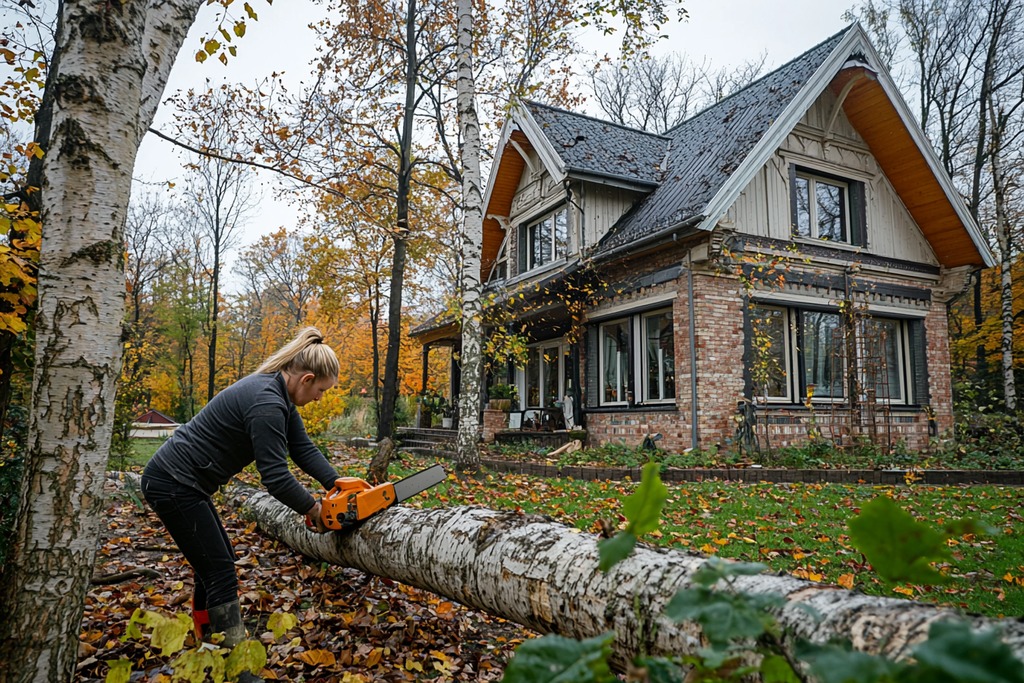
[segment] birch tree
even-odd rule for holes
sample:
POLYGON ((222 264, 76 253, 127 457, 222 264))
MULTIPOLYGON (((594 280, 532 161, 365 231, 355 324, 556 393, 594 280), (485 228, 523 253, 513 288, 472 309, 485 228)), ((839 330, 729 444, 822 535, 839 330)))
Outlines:
POLYGON ((461 287, 462 299, 461 328, 462 334, 459 418, 455 464, 457 468, 476 469, 479 465, 479 407, 483 366, 482 349, 482 284, 480 276, 483 234, 483 206, 480 175, 480 131, 476 108, 476 92, 473 66, 474 37, 472 0, 458 0, 457 73, 458 120, 462 143, 461 153, 462 171, 461 287))
POLYGON ((10 681, 69 681, 74 670, 84 599, 92 569, 103 502, 102 490, 114 415, 114 394, 121 361, 120 335, 124 304, 123 232, 131 185, 131 174, 141 138, 151 122, 172 65, 201 0, 133 1, 113 4, 96 0, 65 0, 59 5, 57 34, 48 87, 54 93, 51 134, 45 138, 41 217, 45 228, 40 265, 36 357, 29 441, 14 546, 0 582, 3 619, 0 629, 0 669, 10 681))
MULTIPOLYGON (((638 547, 630 557, 601 572, 597 537, 539 516, 469 506, 420 510, 399 506, 383 511, 349 533, 319 535, 308 533, 299 517, 267 493, 235 490, 230 502, 255 520, 260 530, 316 561, 351 567, 427 590, 538 631, 580 639, 593 638, 614 630, 611 659, 621 671, 638 654, 670 656, 697 655, 706 642, 701 626, 691 621, 678 622, 667 617, 664 610, 679 589, 691 587, 695 575, 709 558, 676 550, 638 547)), ((785 604, 774 613, 787 635, 779 640, 791 655, 799 637, 820 643, 835 639, 850 640, 856 650, 904 660, 937 619, 954 617, 950 610, 911 601, 871 596, 785 575, 738 576, 734 587, 740 592, 757 595, 778 594, 785 604)), ((1019 659, 1024 656, 1024 626, 1017 619, 966 618, 972 629, 983 632, 998 626, 1004 640, 1019 659)))

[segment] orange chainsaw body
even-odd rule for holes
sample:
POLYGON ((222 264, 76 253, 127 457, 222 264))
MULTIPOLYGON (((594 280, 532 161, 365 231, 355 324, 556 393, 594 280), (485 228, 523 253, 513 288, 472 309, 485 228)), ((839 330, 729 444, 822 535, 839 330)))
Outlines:
POLYGON ((334 488, 323 498, 321 508, 321 518, 326 527, 333 530, 340 530, 365 519, 396 502, 395 486, 390 482, 377 485, 372 485, 364 480, 354 477, 343 477, 336 480, 334 488))

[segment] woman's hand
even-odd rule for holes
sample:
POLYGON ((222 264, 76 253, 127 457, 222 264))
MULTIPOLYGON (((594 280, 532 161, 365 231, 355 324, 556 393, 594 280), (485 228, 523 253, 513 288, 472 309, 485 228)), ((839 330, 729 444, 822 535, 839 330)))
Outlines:
POLYGON ((330 530, 323 522, 321 513, 322 507, 321 502, 318 498, 312 507, 306 514, 306 525, 317 533, 325 533, 330 530))

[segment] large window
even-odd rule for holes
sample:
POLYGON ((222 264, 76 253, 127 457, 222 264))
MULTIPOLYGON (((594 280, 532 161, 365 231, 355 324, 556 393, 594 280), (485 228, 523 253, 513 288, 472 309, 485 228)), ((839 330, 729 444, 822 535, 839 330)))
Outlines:
POLYGON ((564 206, 528 225, 524 233, 525 249, 525 270, 531 270, 560 259, 566 258, 568 251, 569 234, 568 227, 568 209, 564 206))
POLYGON ((597 355, 597 378, 598 391, 589 394, 599 405, 612 406, 616 405, 674 403, 676 395, 675 378, 675 340, 672 310, 638 313, 625 318, 602 323, 596 329, 596 343, 591 351, 597 355))
POLYGON ((840 401, 848 398, 851 354, 855 363, 859 401, 872 400, 893 403, 911 403, 916 400, 912 364, 916 353, 918 363, 923 362, 923 347, 912 353, 909 339, 912 326, 921 327, 922 321, 879 317, 865 318, 855 331, 847 332, 839 312, 801 309, 796 307, 757 305, 751 311, 750 375, 753 381, 755 397, 773 402, 803 403, 809 395, 813 401, 840 401))
POLYGON ((865 190, 863 183, 812 170, 793 167, 791 171, 792 197, 792 235, 797 237, 863 246, 866 242, 865 208, 864 204, 865 190))
POLYGON ((674 336, 672 314, 670 310, 644 316, 642 326, 644 333, 643 363, 644 371, 644 401, 666 401, 675 399, 674 353, 674 336))
POLYGON ((525 408, 551 408, 572 391, 571 366, 569 356, 569 347, 560 341, 553 341, 530 347, 528 351, 526 368, 523 368, 525 408))
POLYGON ((630 330, 629 319, 600 325, 602 404, 612 404, 625 403, 629 400, 628 389, 629 384, 630 330))

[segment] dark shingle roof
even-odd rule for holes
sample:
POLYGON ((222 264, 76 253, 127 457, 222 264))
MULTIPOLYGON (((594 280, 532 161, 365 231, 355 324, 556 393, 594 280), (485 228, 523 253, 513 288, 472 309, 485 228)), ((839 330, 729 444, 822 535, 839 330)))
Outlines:
POLYGON ((689 119, 667 133, 671 140, 666 172, 658 188, 621 219, 601 241, 598 254, 632 242, 701 214, 714 196, 850 29, 846 28, 778 69, 689 119))
POLYGON ((570 173, 583 173, 638 182, 644 184, 655 184, 661 179, 662 167, 669 144, 669 138, 534 102, 524 102, 534 120, 541 128, 570 173))

